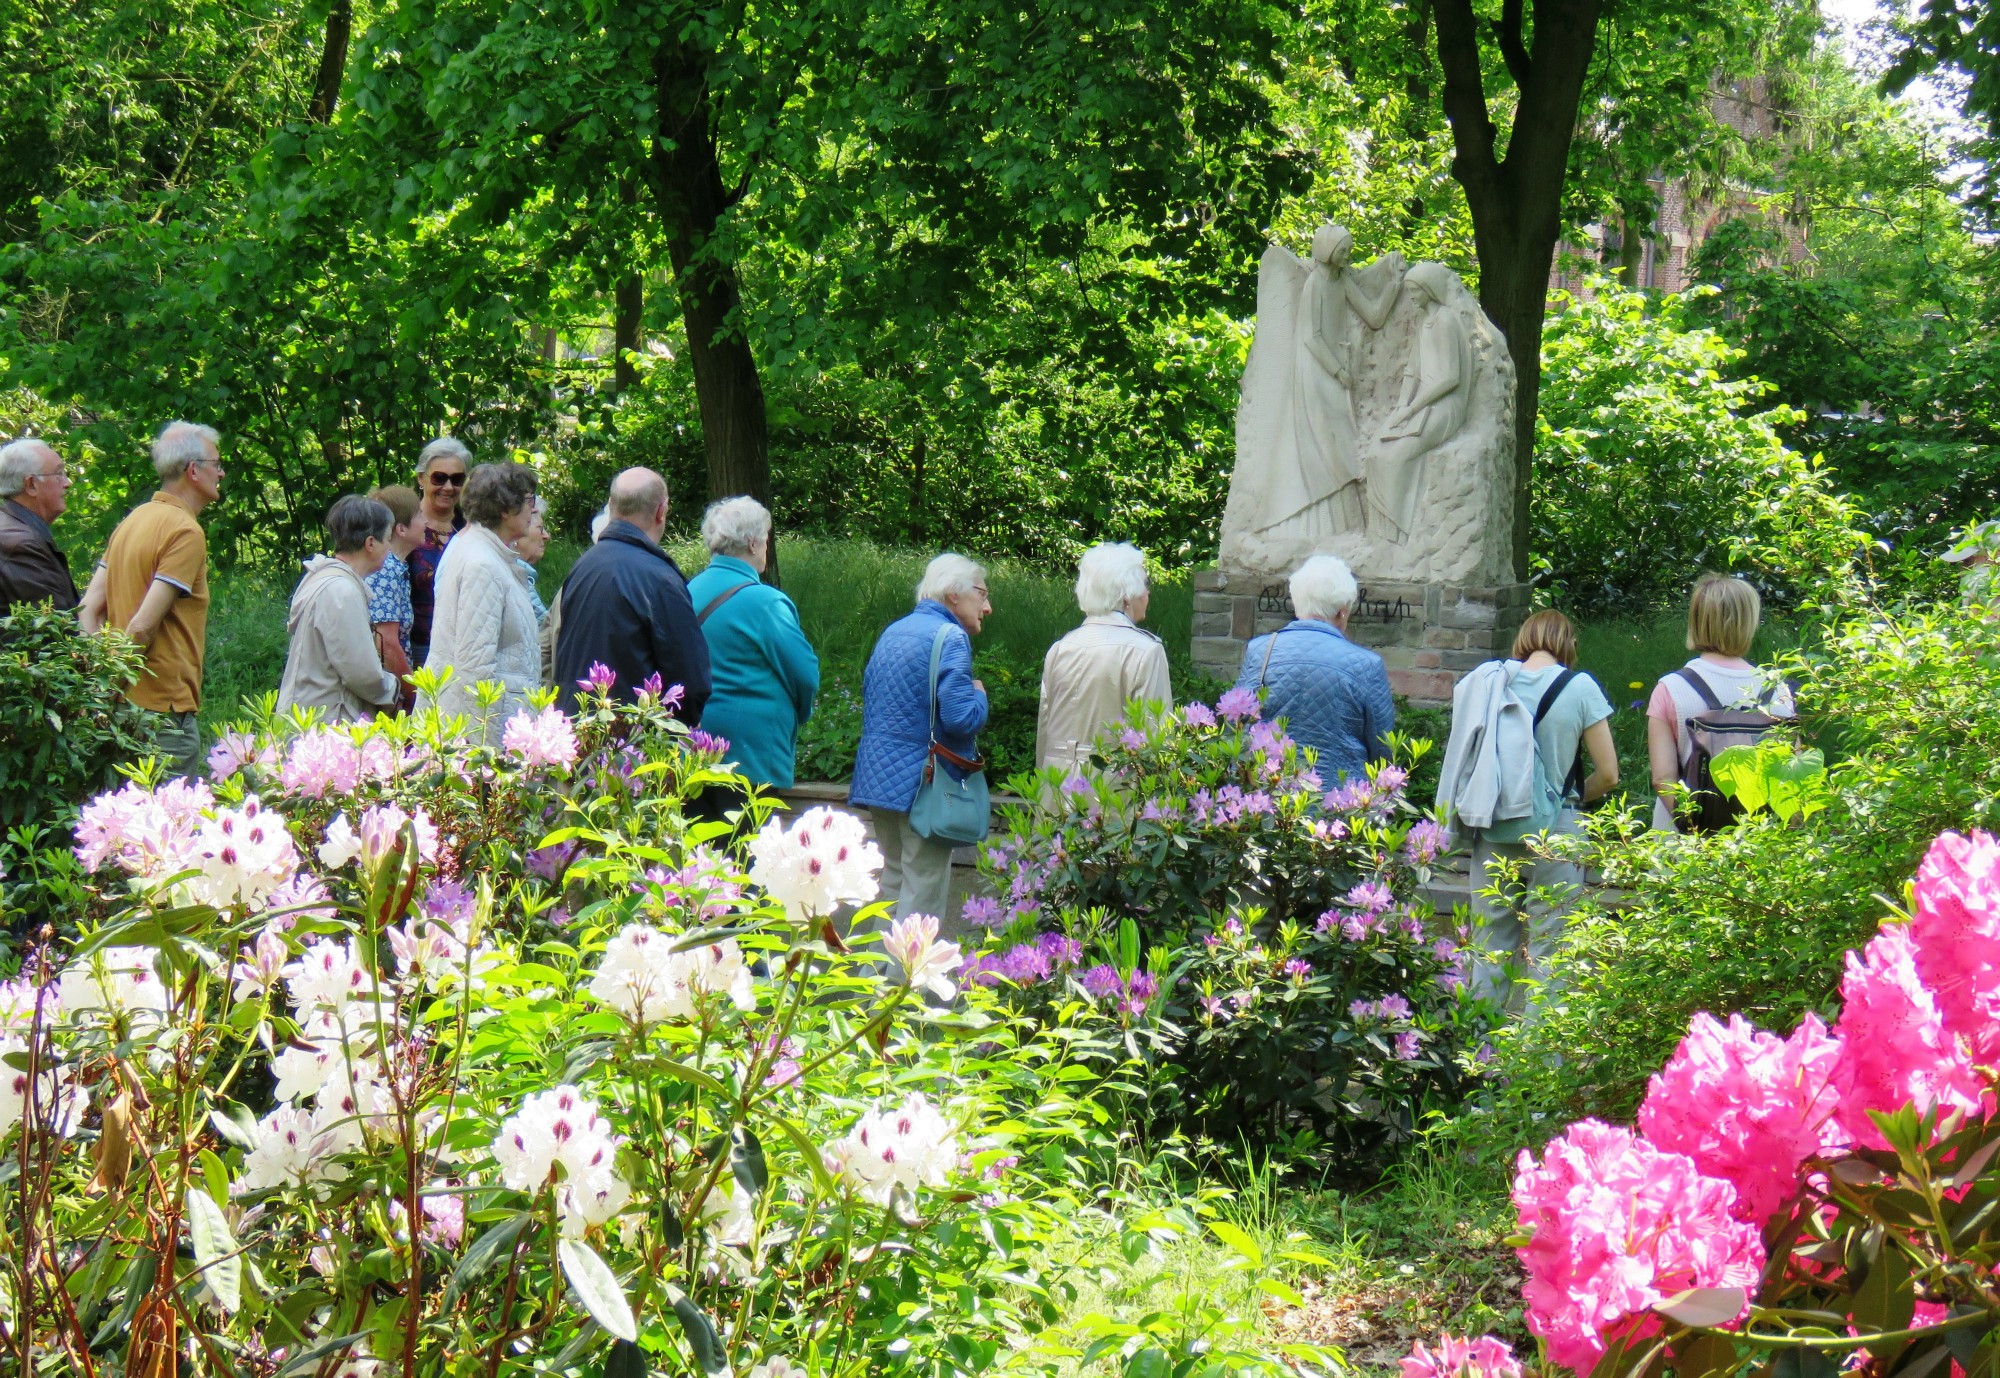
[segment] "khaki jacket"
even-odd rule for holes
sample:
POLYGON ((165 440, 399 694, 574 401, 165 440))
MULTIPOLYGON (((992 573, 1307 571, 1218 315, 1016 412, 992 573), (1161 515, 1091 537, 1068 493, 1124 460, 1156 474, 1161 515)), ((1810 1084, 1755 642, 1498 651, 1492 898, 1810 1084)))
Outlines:
POLYGON ((1162 642, 1120 612, 1091 617, 1048 649, 1041 686, 1036 758, 1038 766, 1068 769, 1089 759, 1093 742, 1102 728, 1123 718, 1129 701, 1139 699, 1171 705, 1172 695, 1166 654, 1162 642))
POLYGON ((280 712, 299 707, 318 708, 329 723, 360 720, 395 702, 399 686, 394 675, 382 667, 368 613, 368 593, 362 578, 344 563, 330 556, 316 556, 306 564, 304 575, 293 596, 288 623, 289 650, 278 700, 280 712))

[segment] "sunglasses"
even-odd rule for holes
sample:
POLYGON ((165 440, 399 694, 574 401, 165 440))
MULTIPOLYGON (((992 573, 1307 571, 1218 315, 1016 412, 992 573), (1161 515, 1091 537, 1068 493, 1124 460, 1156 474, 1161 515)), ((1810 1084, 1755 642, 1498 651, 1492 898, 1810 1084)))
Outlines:
POLYGON ((433 473, 428 476, 431 484, 434 488, 455 487, 461 487, 465 484, 467 476, 463 473, 452 474, 442 473, 433 473))

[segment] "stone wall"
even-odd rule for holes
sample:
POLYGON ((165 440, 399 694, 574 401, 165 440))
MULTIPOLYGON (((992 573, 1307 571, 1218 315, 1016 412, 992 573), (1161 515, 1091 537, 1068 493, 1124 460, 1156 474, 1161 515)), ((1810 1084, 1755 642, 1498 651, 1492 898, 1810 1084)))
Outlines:
MULTIPOLYGON (((1505 654, 1531 605, 1529 585, 1465 586, 1368 581, 1361 586, 1361 599, 1348 623, 1349 638, 1382 654, 1396 694, 1421 706, 1448 705, 1458 677, 1479 664, 1505 654)), ((1284 626, 1293 616, 1285 584, 1209 568, 1194 574, 1192 655, 1197 665, 1218 678, 1234 680, 1249 639, 1284 626)))

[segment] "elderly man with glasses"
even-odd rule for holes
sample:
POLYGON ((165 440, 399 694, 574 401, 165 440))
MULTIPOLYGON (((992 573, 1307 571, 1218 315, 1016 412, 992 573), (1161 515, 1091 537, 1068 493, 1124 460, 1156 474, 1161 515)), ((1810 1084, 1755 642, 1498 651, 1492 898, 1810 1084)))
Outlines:
POLYGON ((45 440, 22 437, 0 448, 0 616, 5 616, 17 606, 49 601, 57 610, 75 608, 80 600, 66 559, 55 544, 51 522, 65 510, 69 479, 62 459, 45 440))
POLYGON ((217 432, 208 426, 176 421, 163 428, 152 444, 152 458, 161 486, 151 499, 130 513, 114 532, 80 605, 79 622, 87 633, 117 626, 146 650, 146 670, 126 693, 131 702, 153 714, 161 753, 173 774, 199 777, 203 768, 198 721, 205 655, 205 629, 209 599, 206 539, 198 515, 219 499, 223 473, 217 432))

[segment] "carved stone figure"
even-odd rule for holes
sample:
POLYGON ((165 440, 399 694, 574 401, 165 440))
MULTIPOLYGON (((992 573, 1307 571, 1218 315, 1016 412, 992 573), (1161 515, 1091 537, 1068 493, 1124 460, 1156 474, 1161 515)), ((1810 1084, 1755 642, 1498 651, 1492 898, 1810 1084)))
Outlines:
POLYGON ((1385 540, 1401 543, 1410 539, 1425 456, 1457 435, 1464 425, 1473 369, 1473 348, 1467 320, 1444 307, 1459 280, 1440 263, 1421 263, 1409 270, 1403 281, 1421 309, 1413 369, 1406 373, 1403 402, 1371 452, 1367 464, 1369 529, 1385 540))
POLYGON ((1281 580, 1309 554, 1334 553, 1346 559, 1363 582, 1495 586, 1512 584, 1512 368, 1503 340, 1456 274, 1442 264, 1405 265, 1394 253, 1358 270, 1347 266, 1353 244, 1346 230, 1329 224, 1318 232, 1309 261, 1271 245, 1260 262, 1257 329, 1240 388, 1236 455, 1217 568, 1229 580, 1281 580))
POLYGON ((1267 479, 1256 520, 1260 530, 1289 525, 1323 534, 1360 527, 1364 523, 1362 448, 1352 393, 1365 352, 1364 333, 1380 329, 1396 302, 1402 268, 1401 255, 1391 255, 1357 272, 1349 268, 1353 239, 1343 227, 1327 224, 1316 233, 1310 259, 1301 259, 1276 245, 1268 246, 1260 266, 1258 331, 1242 384, 1243 397, 1258 396, 1253 415, 1267 423, 1257 441, 1267 455, 1267 479))

